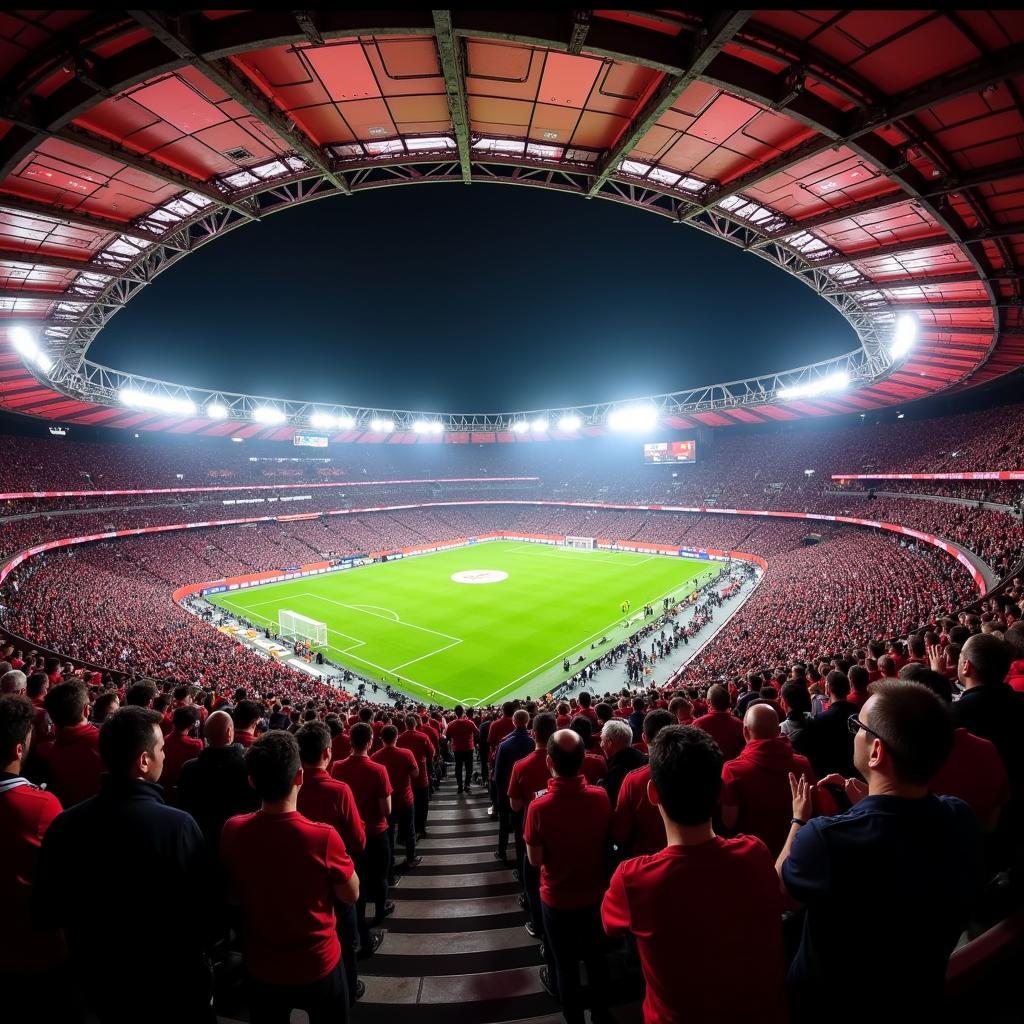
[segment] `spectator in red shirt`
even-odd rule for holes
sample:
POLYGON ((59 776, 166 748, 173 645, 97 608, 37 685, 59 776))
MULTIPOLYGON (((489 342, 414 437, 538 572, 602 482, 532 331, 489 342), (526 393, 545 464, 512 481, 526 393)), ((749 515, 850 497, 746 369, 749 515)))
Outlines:
MULTIPOLYGON (((656 807, 648 798, 647 790, 650 777, 650 765, 646 764, 630 772, 625 778, 620 788, 614 810, 612 825, 612 837, 622 856, 631 857, 646 854, 652 854, 665 847, 666 837, 663 822, 656 807)), ((645 739, 649 745, 660 730, 675 723, 674 716, 668 710, 656 709, 646 715, 642 726, 645 739)))
POLYGON ((255 743, 256 739, 255 730, 261 715, 260 707, 256 702, 249 700, 243 700, 238 703, 233 712, 233 716, 235 728, 235 742, 247 749, 255 743))
POLYGON ((585 750, 581 737, 571 730, 555 731, 547 746, 547 763, 553 777, 546 793, 532 801, 526 814, 525 839, 530 865, 541 870, 541 897, 547 966, 541 969, 541 980, 547 990, 561 1000, 567 1024, 584 1024, 584 999, 579 980, 579 962, 585 962, 590 992, 591 1021, 610 1021, 605 994, 606 969, 598 935, 598 910, 606 884, 605 866, 612 811, 605 790, 587 784, 580 774, 585 750))
POLYGON ((204 748, 201 740, 192 738, 190 734, 196 723, 196 710, 193 706, 183 705, 176 707, 172 715, 172 730, 165 739, 165 758, 161 781, 169 803, 177 803, 177 786, 183 765, 188 761, 198 757, 204 748))
POLYGON ((722 824, 727 832, 752 834, 763 841, 774 859, 781 852, 789 831, 792 803, 789 774, 806 777, 810 786, 816 785, 816 780, 809 759, 793 752, 789 739, 781 735, 778 716, 769 704, 756 704, 748 708, 743 725, 745 745, 738 757, 725 763, 722 773, 721 810, 722 824))
POLYGON ((364 851, 355 858, 361 885, 356 908, 360 945, 360 956, 366 958, 376 952, 384 938, 384 931, 371 931, 366 914, 366 902, 371 899, 375 902, 377 924, 394 911, 396 905, 388 900, 388 879, 390 871, 390 851, 387 820, 391 812, 391 784, 386 767, 370 759, 368 751, 373 737, 371 725, 360 721, 351 727, 352 754, 345 761, 334 763, 332 777, 347 783, 350 787, 365 828, 366 842, 364 851))
POLYGON ((474 747, 479 735, 478 727, 465 716, 465 711, 462 705, 456 705, 455 710, 456 718, 448 725, 447 734, 453 755, 458 793, 469 793, 473 770, 474 747))
POLYGON ((722 752, 724 759, 728 761, 740 754, 744 744, 742 723, 731 713, 728 690, 720 684, 714 684, 708 691, 708 700, 712 709, 709 713, 698 718, 693 723, 696 727, 704 729, 715 740, 722 752))
POLYGON ((656 854, 629 859, 617 867, 601 906, 602 923, 608 935, 634 934, 647 986, 643 1009, 645 1024, 681 1024, 688 1021, 784 1023, 788 1020, 784 987, 785 967, 781 918, 783 904, 771 856, 761 841, 748 835, 726 840, 715 835, 711 821, 721 787, 722 753, 705 730, 674 725, 661 729, 651 745, 649 794, 664 822, 668 845, 656 854), (699 942, 687 942, 686 931, 702 936, 699 942))
POLYGON ((390 862, 392 875, 388 877, 390 884, 394 884, 396 842, 402 842, 405 847, 406 857, 402 869, 410 870, 422 863, 422 858, 416 854, 416 834, 414 818, 414 804, 413 781, 418 778, 420 769, 415 756, 409 749, 397 747, 398 730, 394 725, 387 725, 379 732, 383 747, 371 758, 387 770, 392 788, 392 808, 388 820, 388 832, 391 855, 390 862))
MULTIPOLYGON (((310 721, 296 733, 304 781, 298 795, 297 811, 308 819, 329 825, 338 832, 350 857, 356 858, 365 848, 365 830, 350 787, 345 783, 330 777, 326 771, 331 755, 330 732, 325 724, 310 721)), ((358 939, 357 918, 354 903, 338 902, 335 907, 338 933, 343 952, 342 961, 350 1007, 365 993, 365 984, 358 978, 357 961, 354 954, 358 939)))
POLYGON ((850 667, 847 674, 850 685, 850 692, 847 699, 858 711, 866 702, 869 696, 868 689, 871 680, 868 669, 862 665, 856 664, 850 667))
POLYGON ((592 696, 588 691, 583 691, 579 694, 578 701, 580 714, 590 719, 595 730, 598 731, 603 724, 596 710, 592 705, 592 696))
POLYGON ((603 755, 591 752, 593 744, 592 726, 589 717, 578 715, 571 719, 569 727, 581 737, 586 751, 581 772, 589 785, 600 785, 607 772, 607 762, 603 755))
POLYGON ((359 896, 360 884, 339 832, 331 826, 306 819, 297 810, 298 794, 303 782, 298 743, 292 734, 275 729, 259 739, 245 755, 251 781, 263 802, 259 812, 230 819, 224 826, 220 849, 234 897, 243 914, 243 961, 250 988, 251 1021, 255 1024, 286 1024, 294 1008, 306 1010, 312 1022, 348 1022, 349 1002, 334 909, 336 902, 351 903, 359 896))
POLYGON ((40 745, 39 756, 43 774, 51 789, 65 808, 72 806, 95 794, 99 789, 103 767, 99 752, 99 731, 87 721, 88 697, 86 687, 81 681, 73 680, 53 687, 46 696, 46 709, 56 728, 55 740, 40 745))
POLYGON ((0 700, 0 904, 3 908, 4 926, 0 931, 0 985, 4 994, 4 1010, 11 1020, 38 1020, 48 1009, 57 1020, 64 1001, 54 1006, 49 997, 58 997, 68 987, 59 974, 64 952, 61 935, 56 929, 42 930, 33 925, 31 913, 32 884, 40 846, 45 833, 62 808, 56 797, 34 785, 21 775, 21 767, 28 754, 32 740, 33 706, 18 695, 4 695, 0 700), (39 992, 44 989, 48 994, 46 1010, 40 1005, 39 992))
POLYGON ((418 716, 409 714, 405 718, 406 729, 398 737, 397 746, 411 751, 417 759, 420 772, 413 782, 414 796, 414 809, 415 829, 417 838, 425 838, 427 834, 427 820, 430 789, 430 768, 435 752, 434 747, 428 736, 418 729, 419 721, 418 716))
POLYGON ((336 761, 344 760, 351 754, 351 744, 348 734, 344 728, 341 718, 336 715, 328 715, 325 721, 332 737, 331 750, 331 765, 336 761))
MULTIPOLYGON (((547 712, 536 715, 533 729, 536 747, 533 753, 516 761, 513 766, 507 794, 512 811, 525 821, 525 813, 533 799, 547 790, 550 773, 547 763, 547 743, 556 730, 556 718, 552 713, 547 712)), ((540 871, 530 863, 528 856, 524 856, 519 866, 521 885, 531 919, 524 926, 529 935, 536 938, 543 935, 543 923, 540 894, 540 871)))

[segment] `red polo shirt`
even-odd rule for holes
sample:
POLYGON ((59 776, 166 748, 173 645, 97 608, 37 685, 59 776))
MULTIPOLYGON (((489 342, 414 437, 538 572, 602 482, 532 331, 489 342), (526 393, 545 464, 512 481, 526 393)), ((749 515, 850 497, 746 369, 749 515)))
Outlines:
POLYGON ((669 846, 655 854, 625 860, 615 871, 601 907, 604 930, 611 936, 632 932, 636 937, 646 984, 644 1024, 681 1024, 685 1021, 713 1021, 725 1024, 785 1024, 788 1018, 784 988, 786 968, 783 952, 781 891, 771 856, 762 842, 748 835, 726 840, 717 836, 697 846, 669 846), (699 941, 690 941, 689 936, 701 936, 699 941))
POLYGON ((163 769, 159 780, 166 793, 171 794, 175 788, 179 780, 182 767, 186 762, 199 756, 203 749, 203 742, 177 732, 173 732, 166 737, 164 750, 165 758, 163 769))
POLYGON ((41 841, 49 826, 62 809, 59 800, 52 794, 33 785, 20 777, 0 773, 0 904, 3 908, 4 926, 0 931, 0 960, 6 973, 29 974, 49 969, 63 957, 63 943, 60 931, 55 929, 38 930, 33 927, 31 909, 32 884, 41 841))
POLYGON ((515 726, 511 716, 503 716, 491 722, 488 732, 489 756, 489 763, 493 766, 496 756, 496 751, 502 740, 515 730, 515 726))
POLYGON ((297 812, 270 815, 261 811, 228 819, 222 831, 220 850, 234 898, 244 909, 243 950, 246 972, 259 981, 282 985, 308 985, 326 976, 337 964, 341 956, 334 910, 336 886, 344 884, 353 874, 353 864, 336 829, 324 824, 310 821, 297 812))
POLYGON ((252 733, 239 731, 235 733, 234 741, 246 749, 254 744, 256 739, 255 735, 252 733))
POLYGON ((334 764, 331 774, 333 778, 347 783, 350 787, 368 836, 377 835, 387 830, 387 820, 380 808, 380 801, 393 792, 387 771, 384 766, 372 760, 369 756, 354 754, 345 760, 334 764))
POLYGON ((664 825, 658 808, 651 803, 647 795, 647 784, 650 778, 650 767, 645 765, 628 773, 622 783, 618 795, 613 817, 612 834, 614 842, 630 856, 655 853, 665 847, 666 837, 664 825))
POLYGON ((99 730, 88 722, 58 730, 55 740, 40 745, 38 756, 44 764, 51 789, 66 809, 98 792, 103 765, 98 752, 99 730))
POLYGON ((602 755, 586 752, 581 770, 581 772, 589 785, 597 785, 605 776, 607 772, 607 761, 602 755))
POLYGON ((448 725, 447 734, 453 752, 472 752, 479 733, 477 726, 467 718, 457 718, 448 725))
POLYGON ((538 749, 513 764, 507 795, 523 802, 524 810, 528 807, 538 793, 545 793, 551 776, 546 763, 546 749, 538 749))
POLYGON ((970 733, 966 728, 957 728, 954 733, 954 743, 949 758, 931 780, 930 789, 933 794, 956 796, 964 800, 973 810, 980 823, 988 824, 996 810, 1009 802, 1010 790, 1006 769, 997 748, 988 740, 970 733))
POLYGON ((738 755, 744 746, 743 727, 741 722, 729 710, 718 712, 711 712, 696 719, 693 724, 710 734, 719 746, 726 761, 730 760, 738 755))
POLYGON ((419 776, 415 779, 413 784, 415 789, 425 789, 429 787, 430 779, 429 765, 434 757, 435 749, 428 736, 417 730, 408 730, 399 735, 396 744, 399 748, 410 750, 416 758, 419 766, 419 776))
POLYGON ((331 752, 331 762, 343 760, 351 754, 351 744, 349 735, 345 732, 341 732, 332 739, 331 752))
POLYGON ((360 853, 365 848, 366 832, 352 790, 348 784, 331 778, 325 770, 303 766, 303 784, 298 793, 297 806, 299 813, 310 820, 330 825, 340 834, 346 849, 351 854, 360 853))
POLYGON ((581 775, 573 778, 558 777, 550 779, 547 792, 533 800, 526 814, 524 836, 527 846, 541 847, 543 851, 540 888, 542 901, 557 909, 578 909, 598 905, 606 886, 605 851, 609 836, 612 810, 605 789, 588 785, 581 775))
POLYGON ((790 827, 793 800, 789 779, 790 771, 798 778, 804 774, 812 788, 817 780, 809 760, 793 751, 788 738, 778 736, 770 739, 750 740, 738 757, 723 764, 722 776, 723 784, 720 799, 721 804, 737 807, 739 812, 735 831, 757 836, 765 843, 773 857, 777 857, 785 843, 790 827))
POLYGON ((393 809, 401 809, 410 807, 414 800, 412 783, 414 775, 419 766, 415 755, 410 750, 393 745, 384 747, 373 755, 372 760, 382 765, 388 774, 393 794, 393 809))

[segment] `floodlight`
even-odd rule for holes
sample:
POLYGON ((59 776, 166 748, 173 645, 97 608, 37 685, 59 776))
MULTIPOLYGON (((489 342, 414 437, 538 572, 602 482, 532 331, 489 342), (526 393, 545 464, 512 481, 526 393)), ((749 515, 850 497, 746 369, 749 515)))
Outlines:
POLYGON ((778 397, 784 400, 792 400, 820 395, 825 393, 844 390, 851 382, 848 373, 844 371, 839 371, 812 381, 781 388, 778 393, 778 397))
POLYGON ((563 432, 574 432, 580 429, 581 423, 580 417, 575 415, 570 414, 561 417, 558 423, 558 429, 563 432))
POLYGON ((336 425, 337 421, 336 417, 328 413, 319 411, 312 414, 310 418, 310 423, 314 428, 323 429, 331 429, 336 425))
POLYGON ((413 425, 414 432, 421 434, 439 434, 443 432, 444 427, 440 421, 422 420, 417 420, 413 425))
POLYGON ((190 399, 168 395, 147 392, 133 388, 124 388, 119 391, 119 400, 124 404, 134 408, 183 416, 193 416, 196 411, 195 405, 190 399))
POLYGON ((233 436, 231 439, 232 442, 238 443, 242 443, 244 442, 244 438, 236 436, 233 436))
POLYGON ((347 414, 342 414, 337 419, 337 425, 340 429, 349 430, 355 426, 355 419, 351 416, 347 414))
POLYGON ((390 433, 394 431, 394 423, 392 419, 374 418, 371 422, 370 427, 372 432, 379 433, 390 433))
POLYGON ((518 434, 525 434, 530 428, 530 423, 526 420, 519 420, 511 425, 512 431, 518 434))
POLYGON ((907 354, 913 345, 917 336, 918 326, 916 318, 909 314, 902 314, 897 317, 893 338, 890 349, 890 353, 893 359, 898 359, 907 354))
POLYGON ((530 424, 530 428, 533 432, 538 433, 546 432, 549 428, 549 421, 547 417, 539 417, 530 424))
POLYGON ((657 407, 645 403, 645 405, 620 406, 609 413, 607 422, 610 429, 618 431, 643 431, 653 429, 657 423, 658 415, 657 407))
POLYGON ((252 413, 252 418, 256 421, 265 424, 278 424, 284 422, 287 418, 285 413, 281 410, 273 406, 261 406, 254 409, 252 413))
POLYGON ((11 343, 25 361, 34 363, 45 373, 49 373, 53 366, 53 360, 44 352, 40 349, 33 333, 23 326, 19 325, 11 328, 10 333, 11 343))
POLYGON ((206 406, 205 412, 208 418, 219 420, 228 418, 229 411, 226 406, 218 402, 213 402, 206 406))

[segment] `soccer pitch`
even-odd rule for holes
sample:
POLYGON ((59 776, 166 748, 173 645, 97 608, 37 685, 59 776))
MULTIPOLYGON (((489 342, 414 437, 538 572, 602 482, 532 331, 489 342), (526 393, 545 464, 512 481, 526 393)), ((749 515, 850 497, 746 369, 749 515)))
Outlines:
POLYGON ((566 678, 562 659, 571 658, 573 673, 643 626, 644 618, 624 626, 650 603, 660 615, 663 597, 683 598, 721 569, 720 563, 639 553, 572 549, 523 542, 493 541, 301 579, 211 595, 209 601, 276 632, 279 610, 290 610, 328 624, 328 658, 361 674, 438 704, 487 704, 515 696, 544 694, 566 678), (456 582, 454 575, 479 573, 495 582, 456 582), (627 616, 620 611, 623 600, 631 603, 627 616))

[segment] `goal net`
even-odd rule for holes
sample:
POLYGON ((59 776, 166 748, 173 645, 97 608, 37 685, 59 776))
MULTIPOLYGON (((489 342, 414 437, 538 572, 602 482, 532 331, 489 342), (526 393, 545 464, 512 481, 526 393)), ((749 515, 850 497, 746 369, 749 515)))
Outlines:
POLYGON ((566 536, 564 542, 564 547, 593 550, 595 547, 595 539, 591 537, 566 536))
POLYGON ((279 613, 279 634, 282 639, 291 641, 304 640, 309 643, 311 647, 327 647, 327 627, 325 623, 289 610, 281 609, 279 613))

